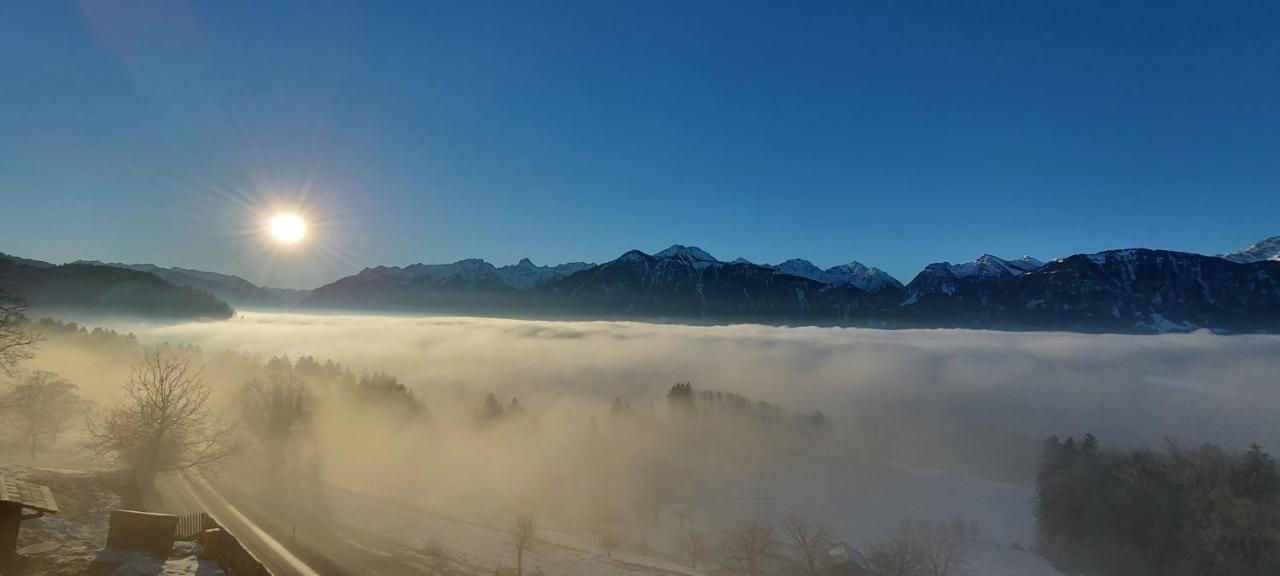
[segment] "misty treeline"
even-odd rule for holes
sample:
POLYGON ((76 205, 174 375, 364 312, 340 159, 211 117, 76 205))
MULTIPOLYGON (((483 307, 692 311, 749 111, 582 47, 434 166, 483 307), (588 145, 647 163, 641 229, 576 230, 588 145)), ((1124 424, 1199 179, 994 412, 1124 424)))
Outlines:
POLYGON ((786 462, 800 469, 836 462, 875 466, 887 464, 893 449, 873 442, 890 436, 885 427, 868 418, 851 427, 869 436, 852 443, 821 410, 799 412, 732 392, 696 389, 691 382, 679 382, 668 388, 663 402, 615 398, 605 416, 589 420, 582 472, 590 520, 596 527, 600 551, 610 558, 619 549, 667 553, 695 569, 713 566, 727 573, 754 576, 804 574, 871 574, 877 576, 955 576, 966 571, 966 549, 976 537, 977 527, 959 520, 945 525, 908 520, 896 536, 863 553, 845 544, 842 537, 823 520, 795 512, 767 513, 758 510, 744 514, 726 494, 742 481, 786 462), (616 528, 622 520, 664 528, 660 542, 645 541, 616 528), (631 438, 644 438, 662 449, 646 450, 631 438))
MULTIPOLYGON (((976 543, 977 534, 975 525, 958 520, 948 523, 907 519, 892 538, 878 544, 865 554, 846 544, 829 525, 800 513, 787 513, 774 518, 758 515, 738 520, 721 533, 710 533, 686 526, 679 530, 673 552, 692 569, 714 565, 720 572, 750 576, 779 576, 828 574, 862 576, 959 576, 968 574, 968 549, 976 543)), ((601 537, 600 548, 609 556, 619 547, 615 534, 608 533, 601 537)))
POLYGON ((1128 451, 1102 446, 1094 436, 1086 434, 1082 439, 1052 437, 1044 442, 1037 478, 1037 538, 1040 552, 1068 574, 1179 576, 1183 575, 1222 574, 1253 576, 1280 574, 1280 480, 1274 459, 1256 443, 1242 453, 1228 452, 1209 444, 1191 449, 1170 441, 1162 452, 1143 448, 1128 451))
POLYGON ((747 472, 777 461, 779 454, 827 454, 831 447, 830 423, 820 411, 808 413, 788 412, 776 404, 752 400, 739 394, 716 391, 695 391, 690 383, 677 383, 667 392, 664 407, 653 401, 634 402, 616 397, 603 419, 592 416, 585 431, 582 467, 591 520, 606 521, 629 515, 634 520, 655 524, 663 514, 680 515, 689 513, 673 506, 699 497, 697 489, 731 479, 718 476, 726 471, 747 472))
POLYGON ((391 422, 425 416, 427 408, 393 375, 376 371, 356 375, 349 367, 303 355, 296 362, 282 356, 263 360, 249 353, 226 351, 206 353, 195 345, 142 346, 133 335, 46 318, 30 322, 16 315, 6 330, 24 343, 0 380, 0 420, 6 422, 4 442, 21 442, 32 461, 67 432, 77 431, 75 456, 91 456, 117 465, 131 473, 141 489, 148 490, 158 474, 212 464, 253 445, 267 455, 267 464, 279 470, 292 463, 287 443, 304 431, 321 399, 362 407, 391 422), (84 382, 95 388, 113 390, 99 406, 80 397, 80 386, 54 371, 24 368, 22 361, 30 358, 39 344, 64 345, 103 365, 127 363, 127 371, 111 381, 84 382))
POLYGON ((26 334, 44 341, 41 365, 67 374, 17 369, 10 380, 34 379, 67 393, 55 406, 80 406, 67 417, 48 418, 76 431, 74 445, 130 471, 144 488, 163 472, 207 465, 227 466, 223 488, 263 499, 297 522, 326 523, 325 485, 332 484, 440 508, 498 525, 516 517, 512 563, 524 568, 538 538, 534 529, 592 534, 604 558, 627 552, 666 556, 698 569, 714 568, 737 574, 813 574, 852 559, 873 568, 872 574, 913 576, 961 574, 966 531, 958 526, 912 523, 880 546, 856 552, 823 519, 783 512, 764 512, 755 503, 770 500, 754 484, 782 467, 799 470, 848 464, 876 468, 893 462, 896 435, 891 427, 871 419, 839 424, 820 411, 792 411, 778 404, 727 391, 700 389, 685 381, 653 393, 604 397, 517 396, 508 381, 468 382, 451 395, 429 381, 408 386, 388 371, 361 369, 310 356, 262 356, 236 351, 207 351, 192 345, 145 346, 131 335, 47 319, 23 324, 26 334), (432 394, 430 410, 414 389, 432 394))
POLYGON ((41 370, 25 370, 23 362, 33 357, 36 346, 41 339, 41 332, 26 319, 26 303, 0 289, 0 423, 8 435, 0 434, 0 442, 16 440, 21 443, 31 461, 36 460, 42 449, 75 425, 83 416, 86 405, 80 398, 76 386, 57 373, 41 370))

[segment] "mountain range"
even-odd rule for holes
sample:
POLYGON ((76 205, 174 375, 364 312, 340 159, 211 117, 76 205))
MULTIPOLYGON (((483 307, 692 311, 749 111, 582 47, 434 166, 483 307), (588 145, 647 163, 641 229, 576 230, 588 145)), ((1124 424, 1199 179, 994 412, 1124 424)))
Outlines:
POLYGON ((21 298, 33 308, 48 311, 65 309, 102 315, 121 315, 160 318, 230 318, 233 314, 232 307, 208 292, 195 287, 177 285, 151 272, 126 268, 78 263, 60 265, 0 254, 0 288, 21 298))
POLYGON ((1152 249, 1128 249, 1076 255, 1046 263, 1027 256, 1010 260, 986 254, 969 263, 931 263, 905 286, 887 273, 855 261, 824 270, 805 260, 793 259, 775 265, 754 263, 740 258, 727 263, 694 246, 675 245, 652 255, 635 249, 600 265, 576 264, 569 268, 545 267, 539 281, 514 285, 500 271, 482 260, 466 260, 447 265, 415 265, 403 268, 373 267, 313 290, 299 305, 310 308, 378 310, 573 318, 626 318, 700 322, 752 322, 886 327, 954 327, 1023 330, 1066 330, 1092 332, 1151 333, 1205 329, 1227 332, 1280 332, 1280 236, 1219 257, 1152 249))
MULTIPOLYGON (((1222 332, 1280 332, 1280 239, 1278 235, 1236 252, 1216 256, 1137 248, 1074 255, 1045 263, 1033 258, 1005 259, 986 254, 969 263, 931 263, 905 285, 887 273, 855 261, 824 269, 802 259, 760 265, 741 258, 725 262, 696 247, 677 244, 651 255, 635 249, 601 265, 579 262, 540 267, 527 259, 501 268, 477 258, 446 264, 415 264, 403 267, 375 266, 307 292, 259 287, 240 277, 184 268, 80 261, 67 266, 108 268, 148 274, 173 287, 194 290, 242 307, 353 310, 594 319, 640 319, 706 323, 746 322, 898 328, 934 327, 1136 333, 1179 332, 1206 329, 1222 332)), ((8 257, 9 268, 61 268, 42 262, 8 257)))

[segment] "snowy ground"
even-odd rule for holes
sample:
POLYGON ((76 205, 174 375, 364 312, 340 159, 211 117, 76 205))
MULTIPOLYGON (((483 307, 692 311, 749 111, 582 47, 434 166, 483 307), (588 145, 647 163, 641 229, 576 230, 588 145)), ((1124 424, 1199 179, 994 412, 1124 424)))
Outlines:
MULTIPOLYGON (((1025 548, 1031 537, 1030 489, 1023 487, 925 470, 899 468, 819 480, 841 485, 848 497, 824 500, 817 491, 832 489, 810 480, 786 479, 770 495, 741 504, 718 502, 701 508, 694 502, 692 516, 704 524, 731 524, 733 519, 761 515, 775 517, 782 511, 803 511, 841 519, 835 529, 855 546, 865 551, 891 537, 904 518, 933 521, 965 518, 974 522, 982 532, 968 551, 970 574, 1004 576, 1054 576, 1059 574, 1031 551, 1012 548, 1014 541, 1025 548), (805 494, 818 499, 805 502, 805 494)), ((299 531, 313 530, 318 523, 346 545, 372 555, 398 555, 416 565, 443 574, 486 574, 514 569, 514 553, 508 524, 495 519, 479 520, 427 509, 427 504, 394 500, 333 486, 319 487, 324 504, 310 506, 295 519, 299 531), (305 514, 324 514, 325 522, 305 514)), ((629 544, 608 559, 598 547, 598 535, 579 527, 554 525, 547 518, 539 523, 538 545, 526 554, 526 568, 531 574, 584 575, 624 575, 642 572, 665 574, 704 574, 704 566, 692 571, 672 548, 679 521, 668 514, 657 526, 640 523, 621 523, 616 528, 629 536, 629 544)), ((229 475, 215 482, 230 496, 243 499, 252 498, 245 490, 252 487, 229 475)), ((708 525, 712 537, 706 561, 716 562, 718 531, 708 525)))
POLYGON ((0 463, 0 473, 13 478, 49 486, 60 509, 60 513, 22 522, 19 534, 18 548, 45 543, 55 543, 59 546, 52 551, 21 557, 17 574, 25 576, 81 576, 86 574, 108 576, 182 576, 189 575, 212 576, 224 574, 216 563, 198 560, 198 554, 191 543, 178 543, 169 558, 156 558, 144 552, 104 549, 109 527, 109 512, 123 507, 121 482, 115 475, 105 472, 62 469, 45 469, 13 464, 0 463))
MULTIPOLYGON (((296 512, 296 529, 300 539, 319 527, 341 541, 340 545, 355 548, 370 556, 399 556, 398 560, 428 573, 479 574, 514 571, 515 561, 511 537, 507 526, 477 522, 435 513, 403 503, 331 486, 321 487, 325 505, 296 512), (325 519, 309 516, 322 510, 325 519)), ((524 556, 527 574, 584 575, 632 575, 637 572, 660 574, 698 574, 671 560, 624 551, 616 552, 610 560, 593 544, 593 540, 557 530, 542 523, 539 527, 537 545, 524 556)), ((245 500, 253 497, 232 486, 233 477, 225 477, 215 482, 228 496, 245 500)))

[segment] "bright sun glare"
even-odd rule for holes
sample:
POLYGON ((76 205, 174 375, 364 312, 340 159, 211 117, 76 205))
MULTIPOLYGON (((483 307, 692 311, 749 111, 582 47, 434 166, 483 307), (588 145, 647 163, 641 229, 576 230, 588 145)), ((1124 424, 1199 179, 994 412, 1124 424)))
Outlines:
POLYGON ((307 229, 305 221, 295 213, 279 213, 269 219, 267 225, 271 237, 278 243, 288 245, 296 244, 305 237, 307 229))

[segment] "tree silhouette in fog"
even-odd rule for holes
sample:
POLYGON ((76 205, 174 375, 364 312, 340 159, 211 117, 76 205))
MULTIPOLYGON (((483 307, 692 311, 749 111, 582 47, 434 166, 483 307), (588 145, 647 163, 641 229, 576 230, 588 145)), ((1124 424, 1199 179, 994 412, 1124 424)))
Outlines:
POLYGON ((151 490, 159 473, 187 469, 215 462, 235 452, 241 445, 233 427, 213 413, 209 402, 211 390, 200 372, 181 351, 163 347, 145 349, 141 361, 133 367, 131 375, 123 387, 124 400, 89 421, 89 439, 85 445, 95 456, 110 458, 129 469, 143 490, 151 490))
POLYGON ((25 317, 26 305, 22 300, 10 294, 0 286, 0 374, 13 375, 17 369, 19 363, 31 357, 34 346, 38 339, 37 335, 28 328, 25 317))
POLYGON ((536 524, 534 518, 529 515, 522 515, 516 518, 512 531, 513 543, 515 548, 517 563, 517 576, 522 576, 523 572, 523 561, 525 552, 533 548, 536 536, 536 524))
POLYGON ((739 522, 727 536, 722 549, 725 566, 734 572, 751 576, 761 576, 771 571, 771 562, 779 542, 775 529, 767 519, 747 519, 739 522))
POLYGON ((80 398, 75 385, 55 373, 41 370, 37 370, 20 376, 16 385, 0 397, 0 411, 17 422, 17 427, 28 446, 30 460, 35 461, 41 448, 56 439, 84 414, 84 403, 80 398))
POLYGON ((826 553, 834 543, 832 534, 829 527, 819 522, 812 521, 806 516, 802 514, 787 514, 782 519, 780 524, 784 538, 795 551, 806 573, 817 573, 819 566, 819 555, 826 553))

